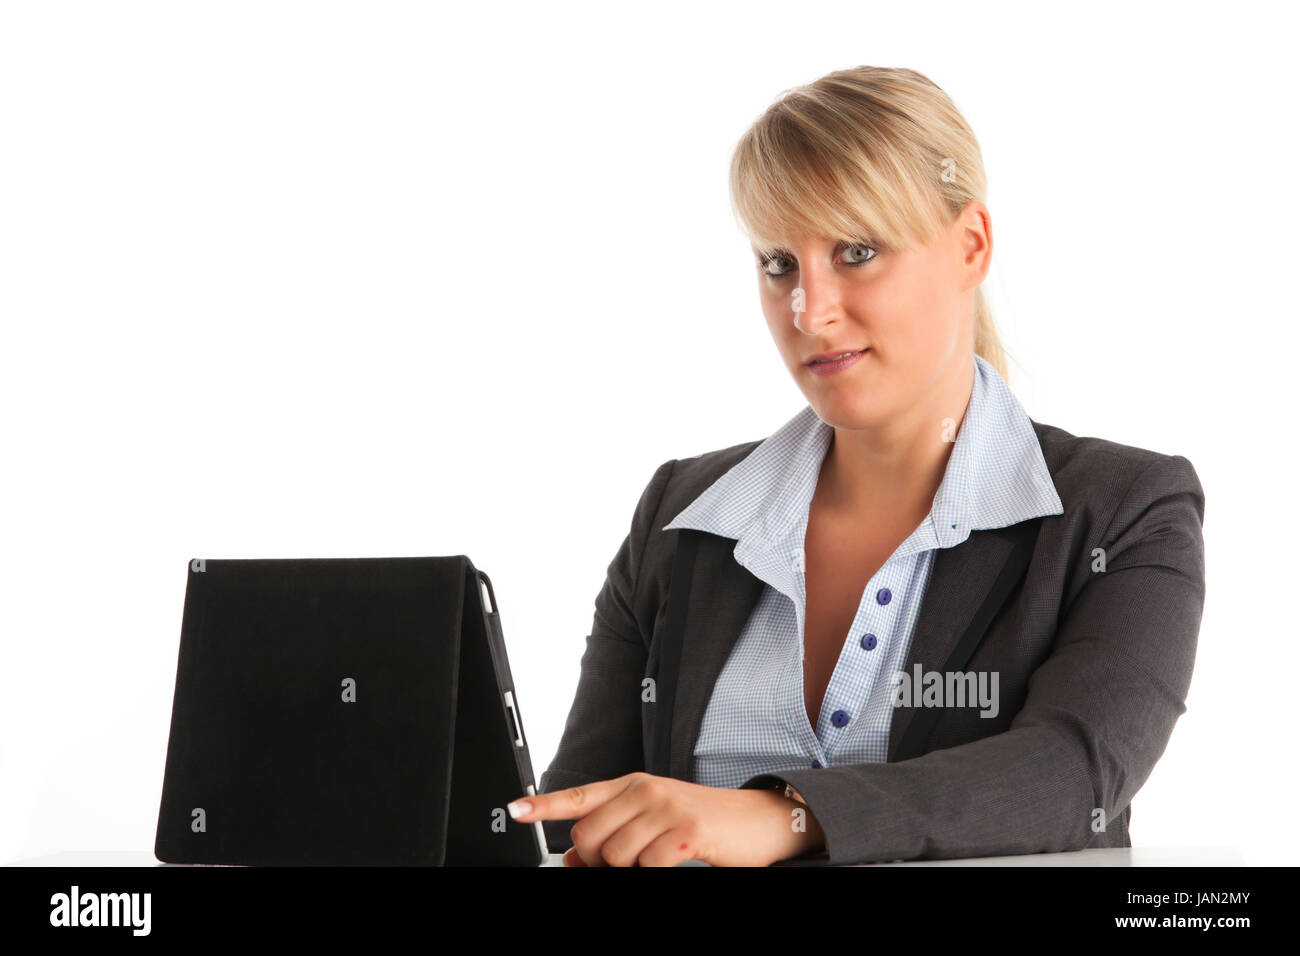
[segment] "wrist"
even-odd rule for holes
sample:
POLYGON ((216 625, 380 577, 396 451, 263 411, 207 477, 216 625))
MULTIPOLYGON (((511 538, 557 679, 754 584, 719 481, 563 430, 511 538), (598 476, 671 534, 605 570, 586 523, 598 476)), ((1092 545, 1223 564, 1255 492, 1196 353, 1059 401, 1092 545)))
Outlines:
MULTIPOLYGON (((798 835, 804 838, 800 841, 800 850, 796 855, 800 856, 814 853, 825 849, 825 836, 820 824, 805 802, 791 800, 791 802, 798 810, 802 810, 803 832, 798 835)), ((794 810, 792 810, 792 820, 794 817, 794 810)))
POLYGON ((780 827, 782 839, 778 859, 787 859, 811 853, 824 848, 824 832, 808 806, 793 788, 783 784, 778 788, 759 791, 763 799, 773 807, 773 827, 780 827))

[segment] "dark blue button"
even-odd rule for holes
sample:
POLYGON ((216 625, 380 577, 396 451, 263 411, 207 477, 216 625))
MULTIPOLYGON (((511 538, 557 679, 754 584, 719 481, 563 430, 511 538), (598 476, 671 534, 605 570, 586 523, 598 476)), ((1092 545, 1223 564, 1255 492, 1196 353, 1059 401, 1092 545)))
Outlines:
POLYGON ((879 604, 884 605, 888 604, 891 599, 891 591, 887 588, 882 588, 877 593, 876 597, 879 604))
POLYGON ((873 634, 865 634, 861 640, 861 646, 867 650, 873 650, 877 645, 877 637, 873 634))
POLYGON ((849 715, 843 710, 836 710, 832 715, 832 723, 837 727, 843 727, 849 723, 850 719, 849 715))
POLYGON ((814 759, 811 764, 811 768, 818 769, 822 766, 819 761, 814 759))

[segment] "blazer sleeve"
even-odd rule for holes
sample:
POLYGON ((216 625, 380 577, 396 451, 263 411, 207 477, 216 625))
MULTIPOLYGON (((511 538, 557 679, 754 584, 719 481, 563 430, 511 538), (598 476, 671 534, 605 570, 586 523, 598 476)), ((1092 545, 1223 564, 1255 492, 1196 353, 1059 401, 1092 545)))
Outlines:
POLYGON ((1204 600, 1203 491, 1192 464, 1183 456, 1162 456, 1137 474, 1098 545, 1105 549, 1105 571, 1093 571, 1062 616, 1051 653, 1030 677, 1024 705, 1005 732, 903 761, 790 771, 755 776, 741 786, 759 788, 780 780, 795 786, 826 835, 826 860, 833 864, 916 858, 950 858, 1082 850, 1091 841, 1096 807, 1111 821, 1127 807, 1165 749, 1189 690, 1204 600))
MULTIPOLYGON (((638 500, 631 528, 608 567, 606 579, 595 600, 595 613, 582 658, 578 685, 555 756, 540 781, 538 792, 549 792, 644 770, 641 694, 648 661, 649 635, 644 635, 637 621, 637 593, 647 541, 658 529, 658 514, 676 459, 660 464, 638 500)), ((559 852, 571 846, 571 821, 542 821, 550 852, 559 852)))

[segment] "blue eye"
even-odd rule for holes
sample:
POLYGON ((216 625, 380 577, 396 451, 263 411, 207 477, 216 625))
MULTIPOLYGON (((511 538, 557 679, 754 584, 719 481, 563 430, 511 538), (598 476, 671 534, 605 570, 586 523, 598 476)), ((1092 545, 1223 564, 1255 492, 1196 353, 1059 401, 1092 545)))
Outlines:
POLYGON ((789 261, 787 256, 779 253, 776 253, 769 256, 763 256, 760 260, 759 267, 760 272, 772 278, 776 278, 784 275, 789 270, 773 273, 766 268, 772 263, 784 260, 789 261))
MULTIPOLYGON (((782 278, 794 269, 794 259, 787 250, 775 250, 769 254, 760 255, 758 265, 759 271, 770 278, 782 278), (789 268, 775 272, 769 270, 768 265, 785 260, 790 264, 789 268)), ((853 258, 848 260, 846 264, 856 267, 874 260, 879 254, 879 250, 874 246, 863 243, 841 243, 836 249, 837 253, 842 250, 853 252, 860 251, 870 256, 863 258, 853 258)))
POLYGON ((870 257, 855 261, 851 264, 860 264, 864 262, 868 262, 875 258, 879 253, 874 247, 864 244, 856 244, 846 247, 851 250, 864 250, 870 254, 870 257))

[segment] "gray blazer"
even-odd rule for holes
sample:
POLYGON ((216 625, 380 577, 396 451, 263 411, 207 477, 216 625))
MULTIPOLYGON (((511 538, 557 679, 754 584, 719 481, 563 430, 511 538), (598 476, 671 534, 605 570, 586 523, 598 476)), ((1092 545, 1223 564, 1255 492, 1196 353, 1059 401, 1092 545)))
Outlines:
MULTIPOLYGON (((898 707, 892 718, 887 762, 794 770, 754 777, 744 787, 788 782, 798 790, 826 835, 826 851, 814 858, 834 864, 898 859, 968 857, 1130 846, 1131 802, 1167 745, 1189 689, 1204 600, 1203 489, 1189 460, 1032 423, 1065 512, 994 530, 976 530, 959 546, 937 550, 905 671, 998 671, 1000 704, 996 717, 981 717, 977 707, 898 707)), ((691 529, 660 531, 675 515, 761 442, 753 441, 660 465, 639 499, 628 535, 608 567, 581 663, 580 679, 558 750, 538 787, 542 793, 639 771, 693 781, 693 750, 712 688, 764 585, 733 558, 734 540, 691 529), (654 678, 654 695, 642 694, 646 677, 654 678)), ((570 847, 569 821, 543 824, 552 853, 570 847)))

